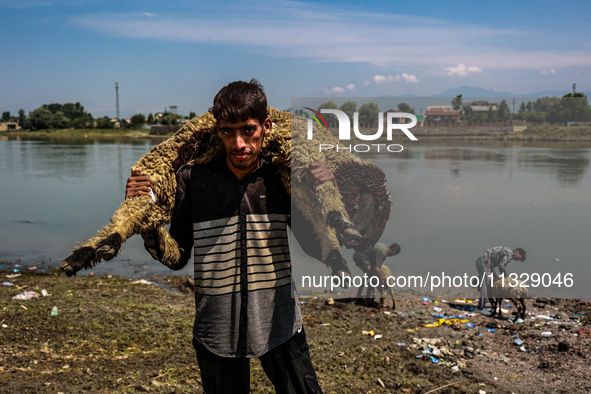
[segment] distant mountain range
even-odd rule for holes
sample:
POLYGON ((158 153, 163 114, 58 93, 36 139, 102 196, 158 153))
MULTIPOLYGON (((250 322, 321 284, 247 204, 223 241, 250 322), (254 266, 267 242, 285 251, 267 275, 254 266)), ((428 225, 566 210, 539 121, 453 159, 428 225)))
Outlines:
MULTIPOLYGON (((535 98, 539 97, 552 96, 560 97, 569 92, 565 91, 542 91, 531 94, 517 94, 509 92, 498 92, 491 89, 485 89, 480 87, 460 86, 462 87, 450 88, 440 93, 426 96, 420 96, 413 94, 400 95, 396 97, 454 97, 460 94, 465 98, 491 98, 498 97, 502 98, 513 97, 530 97, 535 98)), ((586 92, 582 92, 589 97, 590 94, 586 92)))

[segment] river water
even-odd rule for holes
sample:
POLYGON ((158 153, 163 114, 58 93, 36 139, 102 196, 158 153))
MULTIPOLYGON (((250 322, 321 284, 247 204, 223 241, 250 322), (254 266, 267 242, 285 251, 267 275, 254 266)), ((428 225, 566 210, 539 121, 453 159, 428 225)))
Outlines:
MULTIPOLYGON (((548 274, 555 278, 570 272, 575 282, 568 289, 564 285, 538 286, 530 290, 535 295, 589 298, 591 244, 589 240, 591 217, 591 144, 484 142, 421 142, 405 144, 402 152, 360 156, 377 162, 385 172, 393 203, 391 217, 382 239, 383 243, 399 242, 403 253, 386 261, 394 275, 443 274, 452 275, 475 274, 474 261, 483 250, 496 245, 524 248, 527 252, 526 262, 512 262, 507 270, 520 274, 548 274)), ((46 265, 57 266, 71 251, 78 241, 86 240, 108 221, 123 199, 125 184, 131 166, 156 143, 152 140, 60 139, 26 140, 0 137, 0 260, 16 262, 23 268, 46 265)), ((91 271, 96 274, 114 274, 130 277, 148 277, 153 274, 193 274, 190 265, 181 271, 172 272, 151 258, 143 249, 141 238, 136 236, 126 242, 120 256, 110 262, 103 262, 91 271)), ((294 246, 294 274, 328 275, 328 271, 321 263, 308 259, 294 246)), ((351 251, 345 250, 345 256, 350 262, 353 274, 360 274, 352 262, 351 251)), ((87 275, 90 271, 82 271, 78 275, 87 275)))

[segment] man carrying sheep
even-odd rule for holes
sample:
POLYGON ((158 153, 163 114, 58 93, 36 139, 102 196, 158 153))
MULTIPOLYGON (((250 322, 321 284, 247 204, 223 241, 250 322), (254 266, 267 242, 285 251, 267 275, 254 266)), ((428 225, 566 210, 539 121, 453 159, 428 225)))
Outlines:
MULTIPOLYGON (((521 248, 517 248, 513 250, 507 247, 499 246, 495 246, 484 251, 475 262, 479 278, 484 278, 482 285, 479 289, 480 295, 478 306, 478 310, 482 311, 484 307, 490 291, 490 274, 494 273, 498 275, 502 274, 507 276, 506 267, 512 260, 525 261, 526 257, 526 252, 521 248), (493 272, 496 267, 499 273, 493 272)), ((488 313, 483 311, 484 315, 488 313)))
MULTIPOLYGON (((248 82, 236 81, 222 88, 215 98, 212 113, 216 120, 217 135, 223 141, 225 156, 208 164, 181 167, 177 174, 177 191, 170 232, 181 248, 181 259, 175 270, 185 266, 194 250, 196 316, 193 331, 193 340, 205 393, 248 393, 250 382, 249 358, 260 358, 262 366, 278 393, 322 393, 311 362, 302 322, 300 304, 292 286, 290 258, 286 228, 290 223, 291 200, 273 164, 261 156, 263 140, 270 132, 272 123, 267 114, 267 101, 261 85, 255 80, 248 82)), ((126 193, 127 198, 148 193, 151 180, 138 174, 129 178, 126 193)), ((334 181, 334 176, 326 164, 310 165, 309 176, 312 183, 334 181)), ((145 236, 146 248, 158 259, 163 251, 154 241, 156 237, 145 236)))

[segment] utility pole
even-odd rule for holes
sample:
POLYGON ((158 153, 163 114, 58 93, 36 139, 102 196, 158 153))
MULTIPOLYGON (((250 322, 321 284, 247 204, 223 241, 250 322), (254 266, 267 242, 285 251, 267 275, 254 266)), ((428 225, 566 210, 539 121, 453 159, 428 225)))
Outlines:
POLYGON ((118 83, 116 82, 115 81, 116 99, 116 115, 118 121, 119 119, 119 104, 118 87, 118 83))

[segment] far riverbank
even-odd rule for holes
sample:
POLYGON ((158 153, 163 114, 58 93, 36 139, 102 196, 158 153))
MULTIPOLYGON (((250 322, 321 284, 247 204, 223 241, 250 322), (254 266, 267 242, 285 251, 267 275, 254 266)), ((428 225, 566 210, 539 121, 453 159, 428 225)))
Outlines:
MULTIPOLYGON (((522 131, 513 131, 507 127, 489 127, 485 126, 473 127, 416 127, 412 129, 413 134, 420 140, 495 140, 518 141, 554 141, 577 142, 591 142, 591 126, 564 126, 543 124, 541 125, 531 125, 522 131)), ((0 137, 17 138, 21 137, 30 138, 117 138, 134 139, 147 138, 161 141, 170 138, 174 133, 161 135, 151 135, 148 130, 111 129, 63 129, 59 130, 21 131, 4 132, 0 133, 0 137)), ((395 139, 407 139, 402 133, 398 135, 394 135, 395 139)), ((368 130, 367 134, 375 133, 375 130, 368 130)), ((362 128, 361 132, 365 132, 362 128)))

